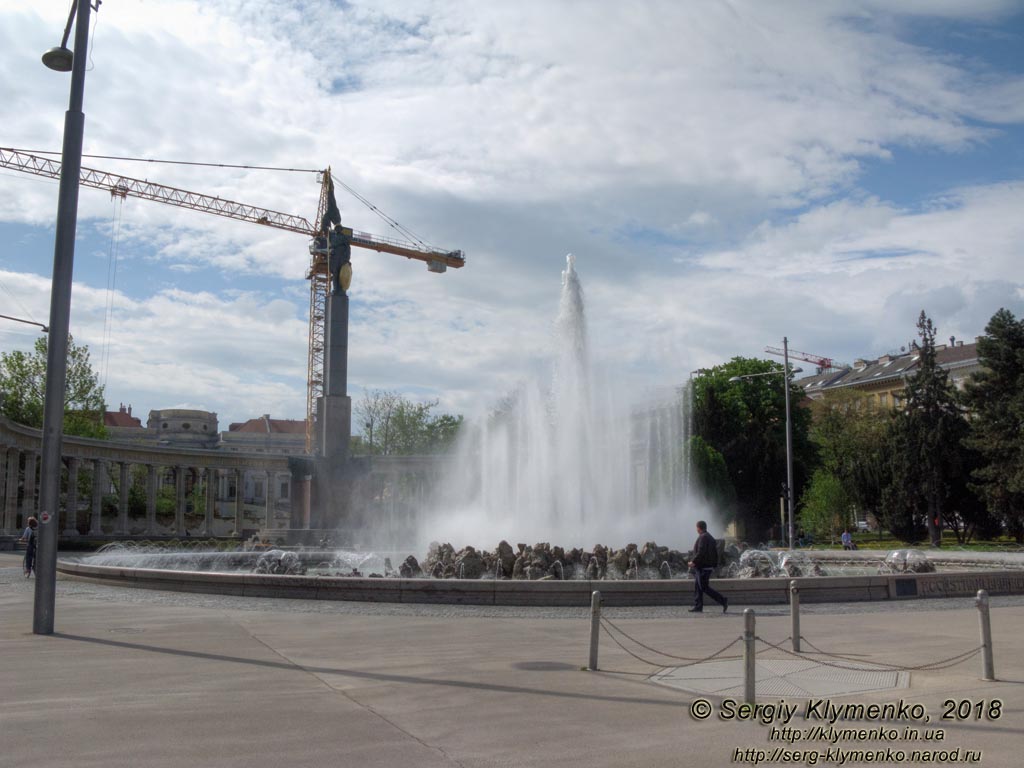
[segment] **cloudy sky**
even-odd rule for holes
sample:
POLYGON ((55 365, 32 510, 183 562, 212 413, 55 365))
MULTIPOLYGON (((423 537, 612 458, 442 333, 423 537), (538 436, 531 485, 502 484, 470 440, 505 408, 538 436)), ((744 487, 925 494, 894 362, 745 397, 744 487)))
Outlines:
MULTIPOLYGON (((473 415, 527 376, 545 376, 565 253, 573 251, 585 289, 594 361, 613 379, 637 392, 682 381, 691 370, 782 344, 844 360, 887 353, 910 341, 922 308, 936 321, 941 338, 977 336, 999 306, 1024 315, 1024 6, 1015 0, 691 1, 254 1, 106 0, 94 20, 85 95, 85 153, 303 169, 332 168, 335 176, 434 245, 466 251, 467 267, 440 276, 398 257, 355 250, 349 373, 353 396, 368 388, 398 389, 415 398, 439 398, 444 409, 473 415)), ((308 303, 307 242, 300 236, 83 188, 80 203, 71 327, 76 340, 89 345, 112 406, 129 402, 143 419, 151 408, 192 407, 217 411, 222 425, 264 413, 283 418, 304 417, 308 303)), ((69 2, 0 0, 0 147, 59 151, 70 78, 42 67, 40 53, 60 41, 69 2)), ((47 322, 57 183, 0 168, 0 313, 47 322)), ((86 160, 88 166, 313 218, 319 197, 315 174, 86 160)), ((343 193, 339 199, 346 224, 383 235, 393 234, 373 212, 343 193)), ((0 350, 30 347, 37 335, 31 327, 0 320, 0 350)))

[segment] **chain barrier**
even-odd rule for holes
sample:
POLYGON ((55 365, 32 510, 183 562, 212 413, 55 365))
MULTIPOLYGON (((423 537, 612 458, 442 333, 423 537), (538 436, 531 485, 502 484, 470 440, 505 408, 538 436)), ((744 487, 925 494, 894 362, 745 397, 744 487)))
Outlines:
POLYGON ((741 641, 743 639, 738 637, 716 652, 708 656, 700 658, 674 656, 657 650, 637 640, 626 633, 611 622, 602 617, 601 622, 601 627, 611 640, 624 651, 634 658, 652 667, 663 668, 670 666, 682 668, 716 659, 721 660, 728 660, 742 658, 738 655, 730 656, 721 656, 724 652, 741 641), (677 660, 684 659, 690 663, 674 665, 651 661, 633 652, 630 648, 626 647, 612 631, 612 628, 630 641, 653 653, 677 660))
POLYGON ((700 661, 704 658, 679 656, 660 651, 645 644, 627 633, 620 627, 602 615, 601 620, 606 623, 613 629, 632 642, 644 649, 665 657, 677 660, 686 661, 700 661))
POLYGON ((819 650, 802 636, 800 637, 819 654, 844 660, 861 666, 849 666, 819 659, 809 659, 807 654, 797 653, 760 637, 756 635, 755 639, 767 647, 778 651, 786 655, 822 666, 849 671, 872 671, 870 667, 880 667, 889 671, 929 671, 943 669, 958 665, 981 652, 983 645, 949 658, 914 666, 905 666, 859 659, 855 659, 836 654, 832 654, 819 650))
POLYGON ((907 666, 878 661, 870 661, 863 659, 857 659, 846 655, 831 653, 822 650, 801 634, 801 639, 817 654, 846 661, 884 667, 896 671, 929 671, 949 668, 957 665, 976 655, 983 650, 984 646, 978 646, 973 649, 945 659, 913 666, 907 666))
MULTIPOLYGON (((763 647, 758 656, 769 650, 776 650, 787 656, 810 662, 816 665, 848 671, 870 671, 874 668, 881 668, 888 671, 933 671, 945 669, 961 664, 980 653, 985 646, 980 646, 944 659, 909 666, 869 660, 824 651, 801 634, 801 640, 813 650, 814 654, 850 663, 844 664, 811 657, 806 653, 797 653, 782 646, 793 638, 787 637, 779 643, 773 643, 759 636, 754 637, 763 647)), ((601 617, 601 627, 611 640, 631 657, 652 667, 663 668, 670 666, 683 668, 714 660, 740 660, 741 655, 722 655, 743 639, 738 637, 716 652, 704 657, 681 656, 658 650, 630 635, 609 619, 601 617), (687 662, 683 664, 669 664, 653 661, 640 655, 624 645, 619 636, 645 650, 668 659, 687 662)), ((619 674, 648 675, 644 673, 605 670, 619 674)))

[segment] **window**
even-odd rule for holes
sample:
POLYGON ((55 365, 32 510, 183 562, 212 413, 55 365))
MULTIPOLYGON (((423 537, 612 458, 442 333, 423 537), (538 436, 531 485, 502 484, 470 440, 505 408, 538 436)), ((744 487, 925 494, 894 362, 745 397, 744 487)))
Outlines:
POLYGON ((185 423, 182 423, 182 427, 185 431, 186 430, 190 429, 191 425, 187 422, 183 422, 185 423))
POLYGON ((289 499, 289 481, 285 480, 281 481, 279 491, 279 498, 284 499, 289 499))
POLYGON ((167 422, 163 422, 162 425, 162 429, 166 429, 168 428, 168 424, 167 422))

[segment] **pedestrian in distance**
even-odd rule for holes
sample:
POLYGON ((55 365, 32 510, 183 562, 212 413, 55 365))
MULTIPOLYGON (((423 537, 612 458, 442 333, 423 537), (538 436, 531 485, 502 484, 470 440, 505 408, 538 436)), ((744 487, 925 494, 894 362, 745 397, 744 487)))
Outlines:
POLYGON ((693 549, 693 558, 688 565, 693 571, 695 583, 694 592, 695 597, 693 606, 688 612, 703 612, 704 596, 706 594, 721 605, 724 613, 728 610, 728 599, 710 586, 710 579, 714 569, 718 564, 718 550, 717 543, 708 531, 706 521, 698 521, 696 525, 698 536, 693 549))
POLYGON ((844 530, 841 536, 841 542, 844 550, 852 550, 856 549, 856 545, 854 544, 852 539, 852 535, 848 528, 844 530))
POLYGON ((36 554, 38 520, 34 517, 27 518, 27 525, 20 540, 27 544, 24 560, 24 573, 26 578, 30 577, 33 572, 36 554))

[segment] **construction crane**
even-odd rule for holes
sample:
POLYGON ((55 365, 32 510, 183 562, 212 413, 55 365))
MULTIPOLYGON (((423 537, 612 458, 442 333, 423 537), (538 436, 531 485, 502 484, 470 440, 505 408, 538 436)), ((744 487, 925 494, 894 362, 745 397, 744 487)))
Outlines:
MULTIPOLYGON (((831 358, 798 351, 789 348, 788 353, 789 358, 795 358, 815 365, 819 374, 838 367, 835 361, 831 358)), ((765 353, 782 357, 786 353, 781 347, 765 347, 765 353)))
MULTIPOLYGON (((135 197, 305 235, 310 238, 310 263, 306 278, 310 280, 310 299, 306 429, 306 451, 312 452, 317 398, 323 394, 326 301, 331 287, 330 263, 325 226, 333 200, 333 181, 329 167, 319 173, 320 197, 315 224, 305 218, 103 171, 81 167, 80 185, 107 191, 114 197, 135 197)), ((429 271, 442 274, 448 267, 459 268, 465 265, 465 254, 460 250, 445 251, 433 248, 426 244, 381 237, 342 226, 339 231, 352 246, 401 256, 426 263, 429 271)), ((62 169, 59 161, 0 146, 0 167, 58 180, 62 169)))

